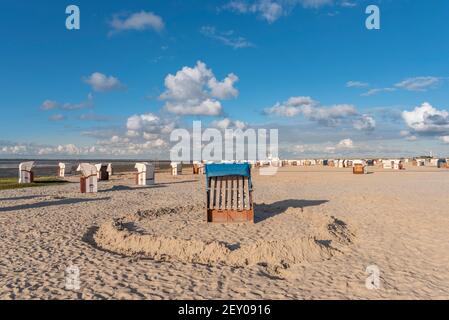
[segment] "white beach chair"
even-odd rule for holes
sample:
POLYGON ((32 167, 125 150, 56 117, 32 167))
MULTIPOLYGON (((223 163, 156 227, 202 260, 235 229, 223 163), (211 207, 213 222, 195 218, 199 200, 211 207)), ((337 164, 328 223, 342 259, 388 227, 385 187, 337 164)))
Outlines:
POLYGON ((136 163, 135 168, 137 171, 135 174, 135 179, 136 185, 142 186, 151 185, 155 184, 155 168, 154 164, 150 164, 145 162, 146 163, 136 163))
POLYGON ((94 165, 87 163, 81 163, 78 167, 77 171, 81 171, 82 176, 80 178, 80 189, 81 193, 96 193, 98 190, 98 184, 97 167, 94 165))
POLYGON ((105 181, 109 180, 109 178, 108 165, 100 163, 101 164, 95 164, 95 166, 97 170, 97 179, 100 181, 105 181))
POLYGON ((112 164, 110 162, 107 166, 107 171, 110 178, 113 174, 112 164))
POLYGON ((383 169, 391 169, 393 168, 392 163, 390 160, 382 160, 382 165, 383 169))
POLYGON ((34 166, 34 162, 31 161, 29 162, 20 163, 19 168, 19 183, 21 184, 32 183, 34 180, 34 174, 32 170, 33 166, 34 166))
POLYGON ((338 168, 344 168, 344 160, 338 160, 338 168))
POLYGON ((58 168, 59 166, 58 173, 58 177, 63 178, 65 177, 65 164, 63 163, 59 163, 58 168))
POLYGON ((102 164, 101 163, 99 164, 95 164, 95 165, 97 172, 97 179, 100 179, 100 172, 102 164))
POLYGON ((172 172, 172 176, 182 175, 182 162, 172 162, 171 164, 172 172))

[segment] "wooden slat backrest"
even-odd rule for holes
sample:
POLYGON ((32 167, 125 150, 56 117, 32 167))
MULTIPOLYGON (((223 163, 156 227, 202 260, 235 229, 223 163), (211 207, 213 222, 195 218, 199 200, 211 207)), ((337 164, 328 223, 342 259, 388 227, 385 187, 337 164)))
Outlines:
POLYGON ((252 209, 252 196, 248 178, 240 176, 227 176, 223 177, 212 177, 208 179, 207 202, 207 209, 226 210, 232 210, 239 211, 252 209))

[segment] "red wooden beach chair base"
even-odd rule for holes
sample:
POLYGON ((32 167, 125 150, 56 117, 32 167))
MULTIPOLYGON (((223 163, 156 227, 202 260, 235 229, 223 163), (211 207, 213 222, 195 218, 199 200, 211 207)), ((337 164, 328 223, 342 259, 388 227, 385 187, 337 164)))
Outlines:
POLYGON ((207 222, 216 223, 237 223, 250 222, 254 222, 254 209, 239 211, 229 210, 225 210, 207 209, 207 222))

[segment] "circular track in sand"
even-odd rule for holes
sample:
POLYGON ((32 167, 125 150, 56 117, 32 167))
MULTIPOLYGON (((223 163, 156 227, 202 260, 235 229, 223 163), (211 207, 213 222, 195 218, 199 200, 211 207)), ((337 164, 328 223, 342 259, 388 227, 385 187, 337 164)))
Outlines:
POLYGON ((142 211, 104 223, 93 236, 97 246, 106 250, 127 256, 140 256, 162 261, 174 261, 212 265, 221 264, 236 267, 259 265, 272 269, 287 269, 291 266, 307 262, 321 261, 343 252, 353 240, 354 236, 343 221, 319 212, 305 212, 300 208, 288 208, 283 213, 271 214, 278 211, 268 205, 258 205, 256 209, 256 224, 209 224, 204 221, 205 210, 201 207, 186 207, 164 208, 142 211))

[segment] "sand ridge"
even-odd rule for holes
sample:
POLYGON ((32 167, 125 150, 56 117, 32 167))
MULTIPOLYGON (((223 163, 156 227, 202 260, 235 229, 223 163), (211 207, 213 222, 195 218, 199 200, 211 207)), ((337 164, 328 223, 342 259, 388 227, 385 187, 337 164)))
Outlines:
MULTIPOLYGON (((144 211, 140 210, 135 213, 102 224, 94 236, 95 244, 100 248, 127 256, 134 256, 150 258, 159 261, 174 261, 188 263, 211 265, 221 264, 233 267, 244 267, 258 265, 262 266, 269 270, 276 270, 284 272, 292 266, 306 262, 316 262, 330 258, 336 254, 342 253, 343 247, 353 242, 354 234, 349 230, 344 222, 333 217, 310 215, 301 212, 293 218, 298 225, 303 225, 305 221, 313 226, 301 234, 296 234, 282 239, 283 230, 278 229, 277 234, 266 237, 256 237, 253 241, 251 235, 258 232, 259 226, 255 224, 239 224, 235 225, 215 224, 208 224, 201 220, 200 214, 192 215, 192 211, 198 210, 205 211, 202 207, 187 206, 163 208, 144 211), (208 228, 213 229, 222 229, 207 240, 207 232, 202 232, 208 228), (181 233, 179 228, 190 223, 191 227, 181 233), (158 227, 155 231, 155 225, 165 218, 158 227), (153 232, 144 229, 150 225, 153 232), (188 219, 199 219, 192 223, 188 219), (176 214, 178 219, 172 219, 176 214)), ((258 224, 269 224, 273 221, 265 221, 258 224)))

